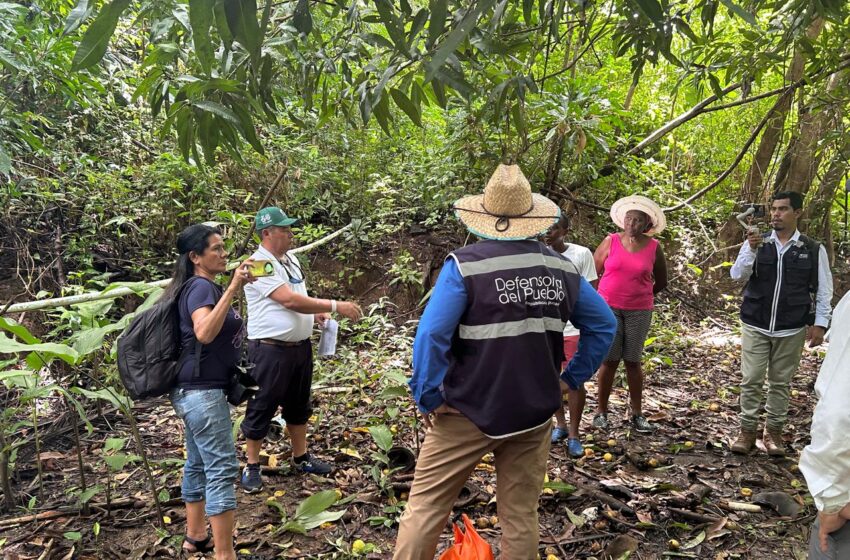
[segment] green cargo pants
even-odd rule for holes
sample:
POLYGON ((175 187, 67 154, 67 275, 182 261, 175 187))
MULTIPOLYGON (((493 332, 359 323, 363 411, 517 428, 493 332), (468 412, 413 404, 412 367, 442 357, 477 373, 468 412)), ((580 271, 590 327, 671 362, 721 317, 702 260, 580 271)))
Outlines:
POLYGON ((806 328, 791 336, 775 337, 768 336, 745 324, 742 327, 742 377, 740 399, 740 425, 743 430, 757 431, 759 409, 764 400, 764 380, 767 373, 767 398, 765 407, 767 414, 767 427, 772 430, 782 430, 786 422, 791 380, 798 368, 806 336, 806 328))

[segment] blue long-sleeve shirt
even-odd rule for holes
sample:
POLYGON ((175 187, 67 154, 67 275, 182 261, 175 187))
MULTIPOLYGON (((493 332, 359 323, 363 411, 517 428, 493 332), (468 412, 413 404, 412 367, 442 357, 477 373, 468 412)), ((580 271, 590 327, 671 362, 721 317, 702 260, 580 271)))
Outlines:
MULTIPOLYGON (((413 376, 409 383, 415 401, 422 412, 431 412, 445 402, 441 387, 450 364, 451 341, 467 305, 467 293, 460 272, 454 259, 448 259, 440 272, 429 302, 420 320, 413 346, 413 376)), ((606 355, 616 330, 616 320, 608 306, 587 281, 582 278, 579 285, 579 293, 569 321, 581 331, 577 352, 562 373, 561 378, 573 389, 591 377, 606 355)))

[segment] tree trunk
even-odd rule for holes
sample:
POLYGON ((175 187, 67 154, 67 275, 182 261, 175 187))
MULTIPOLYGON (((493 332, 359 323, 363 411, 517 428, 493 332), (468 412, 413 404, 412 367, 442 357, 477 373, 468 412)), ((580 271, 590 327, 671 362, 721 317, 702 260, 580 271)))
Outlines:
POLYGON ((834 257, 831 223, 831 211, 836 191, 842 179, 850 168, 850 139, 845 135, 840 146, 833 155, 827 170, 808 206, 804 212, 803 218, 807 226, 806 230, 808 235, 823 242, 827 249, 831 263, 834 257))
MULTIPOLYGON (((764 194, 764 180, 783 133, 786 119, 792 107, 793 96, 782 96, 775 102, 774 116, 765 128, 751 166, 741 187, 737 200, 745 202, 757 202, 764 194)), ((730 245, 736 243, 741 236, 740 226, 734 217, 730 217, 721 229, 719 237, 723 245, 730 245)), ((803 75, 805 64, 805 54, 798 48, 794 55, 790 66, 786 74, 786 83, 793 83, 799 81, 803 75)), ((809 40, 815 40, 825 25, 825 20, 817 16, 808 27, 806 34, 809 40)))

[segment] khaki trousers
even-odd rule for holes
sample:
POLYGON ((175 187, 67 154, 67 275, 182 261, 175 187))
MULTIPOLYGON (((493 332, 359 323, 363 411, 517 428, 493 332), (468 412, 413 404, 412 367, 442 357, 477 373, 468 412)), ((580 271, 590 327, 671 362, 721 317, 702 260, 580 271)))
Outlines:
POLYGON ((454 502, 467 479, 485 454, 493 451, 497 476, 497 509, 502 532, 500 559, 505 560, 533 560, 537 558, 539 536, 537 508, 545 474, 550 444, 551 424, 517 435, 500 439, 489 438, 464 416, 459 414, 438 414, 421 448, 407 506, 401 518, 394 556, 394 560, 433 560, 440 535, 445 527, 454 502))
POLYGON ((759 408, 764 400, 764 382, 766 373, 768 385, 765 408, 767 413, 767 428, 782 431, 787 419, 790 382, 799 365, 806 335, 806 329, 802 329, 799 333, 784 337, 769 337, 745 324, 742 327, 742 378, 740 398, 740 422, 742 430, 757 431, 758 427, 759 408))

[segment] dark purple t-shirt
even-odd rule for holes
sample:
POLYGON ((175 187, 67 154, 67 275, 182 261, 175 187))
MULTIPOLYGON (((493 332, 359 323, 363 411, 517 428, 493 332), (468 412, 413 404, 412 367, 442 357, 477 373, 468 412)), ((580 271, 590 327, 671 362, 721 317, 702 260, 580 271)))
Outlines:
POLYGON ((178 378, 177 386, 186 389, 223 389, 228 387, 235 367, 239 361, 244 334, 243 321, 232 306, 228 311, 220 332, 211 343, 202 346, 199 374, 198 378, 193 378, 196 342, 191 315, 194 311, 205 306, 214 307, 223 294, 222 288, 206 278, 195 276, 187 281, 192 283, 183 289, 178 305, 182 346, 187 350, 178 378))

